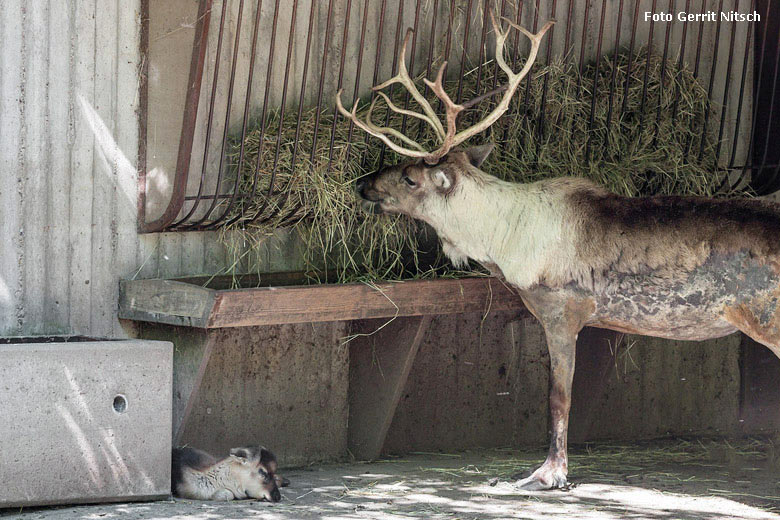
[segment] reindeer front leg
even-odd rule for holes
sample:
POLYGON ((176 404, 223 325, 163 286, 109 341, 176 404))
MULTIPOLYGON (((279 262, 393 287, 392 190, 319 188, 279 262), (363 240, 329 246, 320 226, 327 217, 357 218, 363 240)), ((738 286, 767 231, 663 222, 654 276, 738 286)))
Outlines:
POLYGON ((548 456, 544 464, 535 471, 528 477, 518 481, 517 485, 523 489, 530 490, 539 490, 565 487, 567 483, 568 466, 567 451, 567 434, 569 413, 571 404, 571 393, 575 361, 576 341, 577 335, 564 330, 551 330, 545 327, 550 358, 550 371, 551 383, 549 399, 552 425, 551 440, 548 456))
POLYGON ((552 424, 550 449, 546 461, 528 477, 518 481, 517 485, 523 489, 534 490, 561 488, 567 485, 568 464, 567 453, 567 433, 575 362, 576 342, 579 331, 590 321, 595 309, 595 304, 591 298, 569 290, 552 290, 543 288, 519 292, 527 308, 540 321, 544 328, 550 357, 550 394, 549 398, 552 424))

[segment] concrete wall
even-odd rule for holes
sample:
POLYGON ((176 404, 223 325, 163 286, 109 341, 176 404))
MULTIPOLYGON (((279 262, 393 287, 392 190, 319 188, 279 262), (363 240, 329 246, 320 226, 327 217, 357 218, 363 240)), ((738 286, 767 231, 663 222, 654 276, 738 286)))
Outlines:
MULTIPOLYGON (((347 458, 349 395, 362 390, 350 387, 350 371, 360 362, 377 363, 376 356, 357 355, 355 349, 382 349, 381 342, 342 342, 350 332, 348 322, 207 330, 144 324, 143 337, 174 341, 175 378, 195 374, 206 341, 214 348, 179 443, 202 447, 216 453, 225 453, 232 447, 260 441, 273 449, 286 467, 347 458)), ((426 332, 401 395, 384 444, 384 452, 398 454, 413 451, 451 451, 473 447, 538 446, 548 443, 549 359, 541 326, 532 318, 512 312, 435 316, 426 332)), ((773 431, 777 428, 777 393, 759 389, 743 391, 741 386, 767 382, 772 390, 771 378, 743 377, 740 370, 740 334, 705 342, 673 342, 653 338, 626 336, 596 329, 584 329, 578 342, 570 431, 572 443, 607 439, 632 440, 675 435, 721 434, 727 435, 773 431), (753 395, 746 414, 743 408, 743 393, 753 395), (762 417, 757 417, 753 403, 763 406, 762 417)), ((173 416, 177 426, 190 386, 175 381, 173 416)), ((775 358, 771 374, 776 374, 778 362, 775 358)))
MULTIPOLYGON (((132 324, 120 324, 117 318, 118 280, 136 276, 144 278, 216 273, 232 264, 232 258, 215 233, 137 235, 137 219, 139 127, 140 0, 80 0, 44 1, 4 0, 0 5, 0 203, 0 336, 42 334, 79 334, 107 337, 125 337, 133 334, 132 324)), ((260 253, 269 269, 283 270, 297 267, 283 231, 260 253)), ((172 95, 160 101, 168 110, 155 109, 173 122, 166 132, 181 123, 181 104, 173 103, 177 95, 175 86, 161 78, 156 92, 171 90, 172 95)), ((171 135, 150 126, 149 140, 172 140, 171 135)), ((159 33, 150 38, 164 41, 159 33)), ((167 2, 150 2, 156 6, 167 2)))
POLYGON ((217 349, 213 354, 188 426, 183 432, 182 443, 200 446, 204 449, 224 452, 224 448, 260 442, 269 447, 287 466, 342 458, 346 452, 348 355, 346 346, 340 339, 346 335, 346 324, 342 322, 276 326, 218 330, 215 337, 217 349))
POLYGON ((0 111, 2 122, 0 133, 0 243, 0 335, 75 333, 115 336, 121 334, 116 318, 117 277, 132 275, 144 253, 136 234, 136 216, 138 125, 139 2, 135 0, 100 1, 92 0, 35 1, 5 0, 0 4, 0 111))
MULTIPOLYGON (((549 362, 541 326, 532 318, 519 319, 511 313, 494 313, 485 321, 480 313, 454 317, 442 316, 435 319, 420 349, 389 432, 385 449, 393 454, 421 450, 451 450, 479 446, 536 445, 548 442, 548 406, 549 362)), ((740 423, 740 334, 705 342, 683 342, 636 336, 621 336, 607 331, 587 329, 579 335, 570 429, 571 443, 605 439, 643 439, 668 435, 727 434, 755 431, 750 424, 740 423)))
POLYGON ((532 445, 545 442, 547 438, 549 363, 542 327, 532 318, 517 319, 515 313, 493 313, 483 323, 483 316, 478 313, 455 317, 441 316, 434 319, 418 353, 389 432, 385 450, 398 453, 413 450, 450 450, 476 446, 532 445))

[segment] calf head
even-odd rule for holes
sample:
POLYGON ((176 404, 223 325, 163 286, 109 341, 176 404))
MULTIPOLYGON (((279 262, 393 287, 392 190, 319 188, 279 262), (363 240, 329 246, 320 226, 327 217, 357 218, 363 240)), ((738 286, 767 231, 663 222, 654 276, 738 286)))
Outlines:
POLYGON ((429 212, 458 189, 464 177, 469 175, 485 161, 493 147, 492 143, 462 150, 458 149, 450 151, 435 164, 430 165, 421 159, 402 163, 386 167, 372 174, 362 177, 356 184, 357 191, 362 200, 363 209, 371 213, 386 213, 403 214, 424 220, 429 212))
POLYGON ((265 499, 272 502, 277 502, 282 499, 278 487, 280 482, 284 480, 276 475, 277 465, 276 457, 271 451, 259 446, 234 448, 230 450, 233 473, 239 480, 249 497, 257 499, 265 499))

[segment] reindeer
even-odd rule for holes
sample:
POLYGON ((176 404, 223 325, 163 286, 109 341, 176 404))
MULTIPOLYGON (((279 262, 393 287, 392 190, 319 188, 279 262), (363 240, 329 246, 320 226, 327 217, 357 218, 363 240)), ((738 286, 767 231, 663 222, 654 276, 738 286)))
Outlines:
POLYGON ((336 102, 339 112, 410 161, 390 166, 359 180, 356 186, 364 208, 373 213, 404 214, 428 223, 438 234, 445 254, 458 267, 473 259, 515 288, 529 310, 544 326, 550 357, 551 385, 550 393, 551 441, 547 460, 529 476, 516 482, 521 488, 533 490, 565 487, 568 483, 567 434, 577 334, 586 326, 679 340, 706 340, 740 331, 780 355, 780 206, 757 200, 717 200, 700 197, 661 196, 632 198, 615 195, 585 179, 568 177, 523 184, 505 182, 479 169, 493 147, 489 145, 461 149, 455 147, 492 125, 505 112, 515 91, 532 66, 550 21, 535 35, 512 23, 503 31, 490 11, 496 39, 495 60, 509 79, 500 102, 483 120, 466 129, 456 131, 457 116, 473 102, 456 105, 443 89, 444 62, 434 81, 424 80, 446 109, 446 131, 429 102, 418 92, 403 61, 411 30, 406 34, 396 76, 373 88, 377 91, 396 82, 406 87, 423 112, 415 112, 395 107, 384 93, 378 92, 390 109, 420 119, 432 128, 440 147, 430 152, 396 130, 375 125, 371 120, 372 104, 363 121, 357 117, 357 100, 351 112, 344 109, 338 92, 336 102), (530 53, 521 71, 514 74, 503 57, 504 45, 512 26, 531 40, 530 53))
POLYGON ((206 452, 189 447, 175 448, 172 454, 172 492, 177 497, 202 500, 230 501, 234 499, 254 498, 277 502, 282 499, 278 488, 289 485, 289 481, 276 473, 277 461, 273 453, 263 447, 252 446, 230 449, 230 456, 218 460, 206 452))

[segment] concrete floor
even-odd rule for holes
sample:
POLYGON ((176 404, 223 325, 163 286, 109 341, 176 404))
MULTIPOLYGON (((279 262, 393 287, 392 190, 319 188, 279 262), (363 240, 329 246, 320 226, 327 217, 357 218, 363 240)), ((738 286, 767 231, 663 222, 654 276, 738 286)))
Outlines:
POLYGON ((449 519, 549 518, 574 519, 671 519, 716 520, 736 518, 749 519, 780 519, 780 480, 773 443, 761 441, 672 441, 627 445, 591 445, 572 450, 570 476, 574 485, 569 491, 520 492, 508 482, 513 473, 529 468, 543 457, 544 451, 484 450, 455 454, 417 454, 370 464, 343 464, 284 471, 292 485, 283 491, 284 500, 277 504, 253 501, 219 503, 182 500, 57 508, 43 508, 0 512, 0 517, 24 520, 181 519, 211 520, 222 519, 402 519, 406 518, 449 519))

